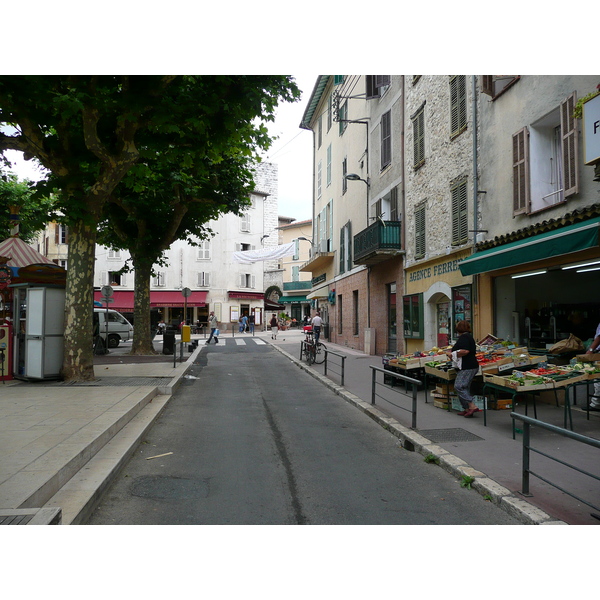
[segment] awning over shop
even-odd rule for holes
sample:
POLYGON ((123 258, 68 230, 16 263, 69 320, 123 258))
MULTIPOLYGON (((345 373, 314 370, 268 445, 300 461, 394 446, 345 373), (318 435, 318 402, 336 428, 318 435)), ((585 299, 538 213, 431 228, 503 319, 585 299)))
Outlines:
MULTIPOLYGON (((177 308, 185 306, 185 299, 180 291, 150 291, 150 307, 173 307, 177 308)), ((109 304, 109 308, 115 310, 125 312, 133 312, 134 306, 134 291, 123 291, 115 290, 112 297, 113 302, 109 304)), ((187 299, 187 307, 202 307, 206 305, 206 299, 208 292, 204 291, 193 291, 187 299)), ((106 305, 102 302, 102 295, 100 291, 94 291, 94 302, 100 302, 103 307, 106 305)))
POLYGON ((328 284, 317 289, 306 296, 308 300, 312 299, 321 298, 327 298, 329 293, 328 288, 328 284))
POLYGON ((233 298, 237 299, 254 300, 264 300, 264 293, 256 292, 246 292, 232 291, 228 291, 228 296, 231 300, 233 298))
MULTIPOLYGON (((134 302, 134 291, 120 291, 114 290, 112 298, 113 302, 108 304, 108 308, 116 311, 133 312, 134 302)), ((102 300, 102 293, 99 291, 94 291, 94 303, 99 302, 101 307, 105 308, 106 304, 102 300)))
POLYGON ((187 302, 187 307, 202 307, 206 306, 207 291, 192 291, 190 296, 186 299, 179 290, 177 291, 151 291, 150 296, 150 303, 151 307, 184 307, 187 302))
POLYGON ((581 251, 599 245, 600 217, 589 220, 493 248, 478 252, 458 264, 463 275, 472 275, 497 270, 581 251))
POLYGON ((285 303, 304 302, 308 302, 307 296, 283 296, 279 298, 280 303, 285 303))

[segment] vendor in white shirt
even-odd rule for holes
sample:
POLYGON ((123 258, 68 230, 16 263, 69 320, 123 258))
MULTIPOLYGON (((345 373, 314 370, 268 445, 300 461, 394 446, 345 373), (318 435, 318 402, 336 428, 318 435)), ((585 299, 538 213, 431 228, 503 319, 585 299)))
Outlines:
MULTIPOLYGON (((600 412, 600 381, 596 381, 594 384, 594 395, 590 398, 589 411, 596 411, 600 412)), ((600 324, 598 324, 595 334, 594 340, 592 342, 588 350, 587 349, 587 353, 600 353, 600 324)))
POLYGON ((313 329, 314 334, 315 344, 319 343, 320 331, 321 333, 322 320, 320 316, 320 312, 317 311, 315 317, 311 320, 311 324, 313 329))

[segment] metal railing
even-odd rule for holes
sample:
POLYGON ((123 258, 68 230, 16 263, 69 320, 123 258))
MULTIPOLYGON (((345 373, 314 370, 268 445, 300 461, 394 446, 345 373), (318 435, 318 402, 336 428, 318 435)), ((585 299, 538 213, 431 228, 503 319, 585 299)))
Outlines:
POLYGON ((401 239, 401 221, 384 221, 377 220, 353 237, 354 259, 360 259, 377 250, 391 249, 402 250, 401 239))
POLYGON ((325 350, 324 373, 325 376, 328 376, 328 370, 332 370, 336 374, 340 376, 341 380, 340 386, 344 386, 345 376, 345 361, 348 356, 329 350, 325 350), (341 359, 341 365, 335 364, 334 362, 334 366, 340 366, 342 371, 336 371, 332 369, 329 364, 329 356, 330 354, 335 356, 341 359))
MULTIPOLYGON (((417 398, 418 388, 422 385, 421 381, 407 376, 370 365, 372 372, 372 381, 371 404, 375 405, 375 398, 378 397, 399 409, 412 413, 412 422, 411 429, 417 429, 417 398), (412 384, 412 401, 410 409, 394 404, 384 397, 377 394, 376 391, 377 385, 385 385, 385 384, 377 382, 377 371, 387 376, 412 384)), ((403 394, 400 390, 396 390, 397 393, 406 397, 408 394, 403 394)))
MULTIPOLYGON (((594 509, 600 511, 600 506, 595 505, 583 499, 538 474, 530 469, 530 453, 534 452, 595 480, 600 482, 600 477, 586 471, 576 466, 559 459, 531 446, 531 425, 535 426, 587 445, 600 449, 600 440, 581 435, 569 430, 555 426, 521 414, 511 412, 510 416, 514 419, 521 421, 523 424, 523 443, 522 486, 521 494, 525 496, 532 496, 529 490, 530 476, 534 476, 564 493, 594 509)), ((590 513, 593 517, 600 520, 600 514, 590 513)))

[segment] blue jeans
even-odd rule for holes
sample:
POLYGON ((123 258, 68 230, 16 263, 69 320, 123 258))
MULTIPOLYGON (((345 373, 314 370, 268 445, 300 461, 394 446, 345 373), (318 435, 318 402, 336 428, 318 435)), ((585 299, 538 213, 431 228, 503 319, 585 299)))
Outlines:
POLYGON ((313 328, 315 344, 318 344, 320 336, 321 328, 320 326, 314 326, 313 328))

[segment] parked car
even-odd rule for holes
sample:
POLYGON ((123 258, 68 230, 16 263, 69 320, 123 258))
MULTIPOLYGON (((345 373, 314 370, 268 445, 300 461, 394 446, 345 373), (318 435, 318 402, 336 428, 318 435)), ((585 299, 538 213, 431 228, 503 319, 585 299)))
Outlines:
POLYGON ((127 341, 133 338, 133 327, 129 321, 121 314, 115 310, 100 308, 94 308, 94 331, 97 331, 102 340, 106 343, 107 327, 107 319, 108 321, 108 348, 116 348, 121 341, 127 341))

